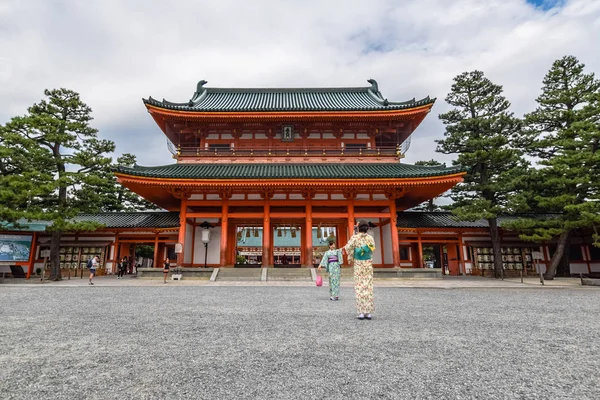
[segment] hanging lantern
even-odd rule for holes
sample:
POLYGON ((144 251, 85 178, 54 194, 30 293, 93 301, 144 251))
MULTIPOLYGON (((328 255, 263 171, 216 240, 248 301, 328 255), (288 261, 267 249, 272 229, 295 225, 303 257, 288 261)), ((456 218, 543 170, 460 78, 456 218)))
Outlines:
POLYGON ((277 230, 277 235, 278 237, 282 237, 282 234, 281 229, 279 226, 277 230))
POLYGON ((291 236, 292 238, 296 238, 296 228, 294 227, 295 228, 291 228, 291 236))
POLYGON ((322 238, 321 226, 320 228, 320 225, 317 229, 317 238, 320 239, 322 238))
POLYGON ((246 231, 246 238, 249 238, 251 236, 250 229, 247 228, 246 231))
POLYGON ((258 227, 255 227, 254 230, 254 237, 258 238, 259 236, 259 232, 258 227))
POLYGON ((242 231, 238 231, 237 234, 237 239, 239 242, 242 238, 242 231))

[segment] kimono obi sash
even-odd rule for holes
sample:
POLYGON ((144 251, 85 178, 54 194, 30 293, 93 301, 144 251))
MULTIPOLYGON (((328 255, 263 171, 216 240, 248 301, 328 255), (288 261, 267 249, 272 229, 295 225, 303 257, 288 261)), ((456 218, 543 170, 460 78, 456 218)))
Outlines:
POLYGON ((359 260, 370 260, 372 256, 373 251, 372 250, 368 245, 364 245, 364 246, 357 248, 354 249, 354 259, 359 260))
POLYGON ((328 256, 328 263, 334 263, 339 262, 337 255, 331 255, 333 256, 328 256))

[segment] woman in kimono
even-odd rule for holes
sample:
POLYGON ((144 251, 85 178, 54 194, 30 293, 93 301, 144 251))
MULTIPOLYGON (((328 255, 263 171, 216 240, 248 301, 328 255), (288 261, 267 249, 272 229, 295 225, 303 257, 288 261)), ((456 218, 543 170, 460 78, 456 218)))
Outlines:
POLYGON ((329 288, 330 300, 339 300, 340 280, 340 265, 343 261, 342 251, 340 249, 336 249, 335 243, 332 241, 329 242, 329 250, 324 253, 320 264, 317 270, 321 270, 323 266, 329 274, 329 288))
POLYGON ((368 222, 364 221, 360 221, 358 225, 358 232, 351 237, 344 249, 348 257, 348 262, 354 265, 354 280, 356 296, 356 302, 358 314, 358 319, 371 319, 374 310, 373 289, 373 275, 372 256, 375 249, 374 240, 367 232, 369 228, 368 222))

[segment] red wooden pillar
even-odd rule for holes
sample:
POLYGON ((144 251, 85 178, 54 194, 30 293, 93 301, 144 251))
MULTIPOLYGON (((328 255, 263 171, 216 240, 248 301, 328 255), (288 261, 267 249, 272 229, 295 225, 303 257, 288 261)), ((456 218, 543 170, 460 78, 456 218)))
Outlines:
POLYGON ((396 206, 395 199, 391 199, 389 208, 390 210, 390 227, 392 242, 392 252, 393 258, 392 256, 394 267, 400 267, 399 241, 398 236, 398 231, 396 221, 397 221, 396 206))
POLYGON ((307 197, 305 209, 306 215, 304 250, 305 267, 313 267, 313 254, 312 231, 313 222, 312 219, 312 206, 311 199, 307 197))
POLYGON ((158 267, 160 262, 158 252, 158 240, 159 236, 157 232, 155 234, 154 249, 153 268, 157 268, 158 267))
POLYGON ((271 241, 271 235, 270 212, 270 201, 266 196, 264 200, 263 213, 263 238, 262 261, 262 267, 270 267, 270 258, 272 246, 271 241))
POLYGON ((181 198, 180 217, 180 226, 178 236, 178 243, 181 244, 181 252, 177 254, 177 263, 178 267, 183 265, 185 245, 186 229, 187 202, 187 198, 181 198))
POLYGON ((26 279, 30 279, 30 277, 33 271, 33 268, 35 259, 35 255, 37 248, 36 244, 37 240, 37 232, 34 232, 32 238, 32 242, 28 263, 28 270, 26 279))
POLYGON ((420 232, 417 233, 418 237, 418 256, 417 254, 418 266, 419 268, 423 268, 424 267, 423 256, 422 237, 420 232))
POLYGON ((194 266, 194 262, 195 244, 196 224, 194 222, 192 225, 192 237, 191 256, 191 263, 190 263, 192 267, 194 266))
POLYGON ((226 265, 228 234, 228 198, 223 198, 222 202, 221 225, 220 248, 220 266, 223 267, 226 265))
POLYGON ((381 256, 381 261, 382 265, 385 265, 385 256, 383 234, 383 226, 384 226, 380 218, 378 219, 379 233, 380 242, 381 256))
POLYGON ((347 235, 348 233, 348 238, 351 238, 354 234, 355 217, 354 216, 354 199, 349 197, 347 201, 348 226, 347 235))

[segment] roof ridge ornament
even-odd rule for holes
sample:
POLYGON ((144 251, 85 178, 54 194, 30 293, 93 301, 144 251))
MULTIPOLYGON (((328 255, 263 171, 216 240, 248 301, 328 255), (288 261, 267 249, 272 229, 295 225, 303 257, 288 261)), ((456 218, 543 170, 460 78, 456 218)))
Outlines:
POLYGON ((371 83, 372 86, 371 86, 370 90, 374 92, 375 94, 379 94, 380 93, 378 89, 378 84, 376 80, 371 78, 371 79, 366 80, 368 81, 366 82, 371 83))
POLYGON ((191 99, 187 102, 188 107, 193 107, 207 90, 208 89, 203 86, 208 83, 206 80, 200 80, 197 84, 196 93, 195 91, 191 99))
POLYGON ((205 90, 206 89, 202 87, 209 82, 205 81, 207 80, 200 80, 197 85, 196 93, 200 94, 199 93, 205 90))

